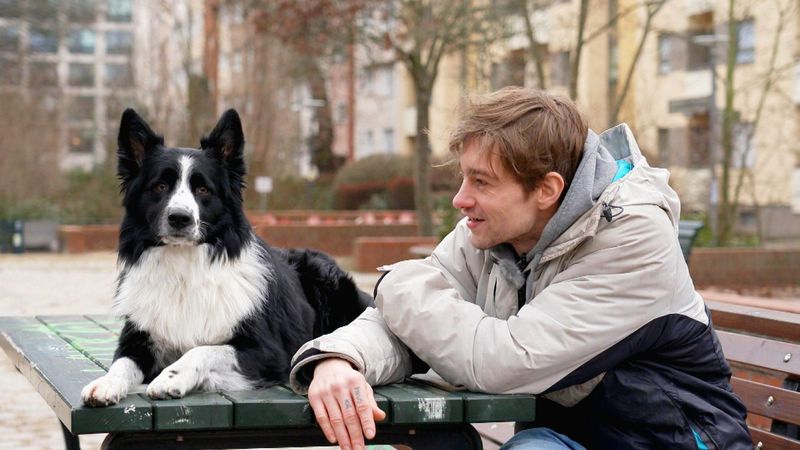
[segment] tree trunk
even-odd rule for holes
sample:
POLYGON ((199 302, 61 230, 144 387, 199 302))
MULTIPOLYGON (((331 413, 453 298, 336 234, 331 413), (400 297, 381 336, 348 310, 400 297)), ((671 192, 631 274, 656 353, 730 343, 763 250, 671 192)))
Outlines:
POLYGON ((321 174, 329 174, 335 172, 336 166, 332 148, 334 139, 334 134, 331 107, 328 97, 324 75, 318 61, 313 58, 309 58, 306 68, 306 74, 312 99, 321 101, 320 105, 314 108, 314 117, 317 124, 317 132, 310 137, 311 160, 321 174))
POLYGON ((734 101, 735 97, 734 82, 737 50, 737 26, 734 14, 735 0, 729 0, 728 31, 728 39, 726 63, 725 96, 725 108, 723 113, 721 135, 722 160, 721 164, 720 199, 720 206, 718 218, 719 229, 718 244, 723 247, 730 242, 736 214, 736 204, 730 199, 730 183, 732 166, 733 146, 733 129, 735 118, 734 101))
POLYGON ((584 43, 584 35, 588 12, 588 0, 581 0, 580 5, 580 9, 578 21, 578 32, 575 50, 571 64, 569 88, 570 99, 577 100, 578 90, 577 86, 579 73, 580 61, 581 56, 584 43))
POLYGON ((415 85, 416 109, 416 132, 414 162, 414 196, 418 225, 418 235, 423 236, 433 236, 433 231, 430 180, 430 162, 431 148, 428 134, 429 124, 429 112, 433 83, 427 75, 418 75, 415 85))

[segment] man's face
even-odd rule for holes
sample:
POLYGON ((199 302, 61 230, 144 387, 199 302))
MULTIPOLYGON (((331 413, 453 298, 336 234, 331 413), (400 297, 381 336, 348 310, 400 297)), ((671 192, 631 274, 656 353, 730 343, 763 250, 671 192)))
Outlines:
POLYGON ((506 171, 498 157, 490 152, 479 149, 480 141, 474 141, 467 146, 460 156, 459 163, 463 178, 459 191, 453 199, 453 206, 461 211, 468 219, 467 225, 471 231, 470 239, 473 245, 480 249, 487 249, 502 243, 512 244, 518 254, 526 253, 532 249, 538 240, 548 218, 541 217, 537 191, 526 193, 522 184, 506 171))

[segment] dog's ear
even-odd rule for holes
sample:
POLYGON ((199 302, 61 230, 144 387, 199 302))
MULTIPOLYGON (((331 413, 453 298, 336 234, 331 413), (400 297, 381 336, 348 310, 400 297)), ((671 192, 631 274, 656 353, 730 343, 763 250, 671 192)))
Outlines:
POLYGON ((221 162, 223 166, 240 178, 244 176, 245 172, 243 155, 244 137, 241 122, 238 113, 233 109, 228 109, 220 118, 214 129, 206 136, 201 139, 201 148, 211 156, 221 162))
POLYGON ((160 145, 163 145, 163 137, 155 134, 147 123, 132 109, 127 108, 122 115, 118 137, 118 175, 124 182, 133 178, 138 174, 145 156, 160 145))

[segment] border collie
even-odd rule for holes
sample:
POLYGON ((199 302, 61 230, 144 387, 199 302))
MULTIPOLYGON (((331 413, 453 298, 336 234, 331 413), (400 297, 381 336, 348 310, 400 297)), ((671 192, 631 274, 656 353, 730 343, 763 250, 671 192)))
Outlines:
POLYGON ((244 137, 239 116, 233 109, 225 112, 212 132, 201 140, 201 149, 164 147, 164 142, 132 108, 122 115, 118 141, 118 169, 125 211, 119 236, 119 275, 113 311, 126 319, 109 373, 91 382, 81 391, 84 403, 93 407, 118 403, 134 385, 149 381, 146 394, 154 399, 179 398, 194 390, 213 391, 251 389, 283 382, 288 378, 290 358, 303 343, 353 321, 372 301, 370 296, 357 289, 351 278, 326 255, 310 250, 282 250, 268 246, 254 234, 242 210, 244 137))

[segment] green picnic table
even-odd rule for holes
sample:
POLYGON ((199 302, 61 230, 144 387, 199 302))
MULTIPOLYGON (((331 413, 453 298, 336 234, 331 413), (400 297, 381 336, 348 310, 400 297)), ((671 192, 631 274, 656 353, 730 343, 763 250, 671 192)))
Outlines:
MULTIPOLYGON (((60 421, 68 449, 79 449, 77 434, 108 433, 102 448, 148 449, 175 448, 197 449, 227 448, 293 447, 329 445, 318 427, 306 398, 295 394, 287 386, 276 386, 263 390, 193 393, 182 399, 152 400, 142 393, 132 393, 117 405, 103 408, 89 408, 82 405, 79 394, 84 385, 107 371, 112 361, 122 321, 111 316, 39 316, 35 317, 0 317, 0 344, 15 366, 30 382, 53 410, 60 421)), ((424 449, 482 449, 481 440, 472 423, 534 420, 536 400, 532 395, 491 395, 467 392, 451 392, 418 382, 410 382, 374 388, 378 404, 389 416, 378 425, 377 437, 369 444, 392 444, 424 449)))

